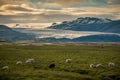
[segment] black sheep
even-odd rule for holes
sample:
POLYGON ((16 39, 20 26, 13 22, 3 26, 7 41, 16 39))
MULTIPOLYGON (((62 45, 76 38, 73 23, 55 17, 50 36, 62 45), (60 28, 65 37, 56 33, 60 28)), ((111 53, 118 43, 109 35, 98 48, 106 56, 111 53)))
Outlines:
POLYGON ((55 64, 51 64, 50 63, 49 68, 55 68, 55 64))

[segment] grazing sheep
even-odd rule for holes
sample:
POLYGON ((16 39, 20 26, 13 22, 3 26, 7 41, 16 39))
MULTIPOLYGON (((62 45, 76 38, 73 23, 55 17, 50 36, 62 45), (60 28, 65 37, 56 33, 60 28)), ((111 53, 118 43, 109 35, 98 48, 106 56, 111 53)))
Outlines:
POLYGON ((97 67, 93 64, 90 64, 90 68, 93 69, 97 67))
POLYGON ((28 64, 32 64, 36 61, 32 58, 25 61, 27 62, 24 63, 28 64))
POLYGON ((4 66, 3 65, 2 70, 7 71, 9 70, 9 67, 8 66, 4 66))
POLYGON ((55 64, 51 64, 50 63, 49 68, 55 68, 55 64))
POLYGON ((112 68, 116 67, 115 66, 115 64, 113 63, 108 63, 108 66, 112 68))
POLYGON ((96 68, 103 68, 103 65, 102 64, 98 64, 97 63, 96 68))
POLYGON ((66 59, 66 63, 69 63, 70 64, 72 60, 70 59, 66 59))
POLYGON ((17 60, 16 65, 21 65, 22 63, 22 61, 18 61, 17 60))

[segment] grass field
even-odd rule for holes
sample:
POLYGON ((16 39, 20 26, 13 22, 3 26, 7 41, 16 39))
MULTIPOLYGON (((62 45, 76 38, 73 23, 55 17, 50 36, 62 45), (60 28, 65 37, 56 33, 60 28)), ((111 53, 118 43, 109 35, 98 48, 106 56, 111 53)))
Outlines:
POLYGON ((72 45, 0 45, 0 80, 120 80, 120 46, 90 46, 72 45), (96 64, 100 63, 104 65, 104 68, 100 68, 90 69, 89 66, 91 63, 96 64), (25 64, 25 61, 29 58, 34 58, 35 60, 35 64, 31 65, 29 65, 25 64), (116 64, 115 68, 113 69, 109 68, 108 65, 109 62, 112 62, 116 64), (2 67, 6 65, 10 67, 9 71, 5 71, 1 70, 2 67), (66 64, 64 60, 68 58, 70 58, 72 59, 72 63, 70 64, 66 64), (48 68, 49 64, 52 64, 50 63, 55 63, 55 68, 51 69, 48 68), (24 61, 22 65, 16 65, 16 62, 20 60, 20 61, 24 61))

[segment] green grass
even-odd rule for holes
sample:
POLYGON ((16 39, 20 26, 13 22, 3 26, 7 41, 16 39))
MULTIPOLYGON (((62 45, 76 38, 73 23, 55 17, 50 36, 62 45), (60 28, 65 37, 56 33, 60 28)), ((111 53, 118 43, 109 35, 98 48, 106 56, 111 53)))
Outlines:
POLYGON ((62 45, 64 46, 58 45, 43 45, 39 46, 31 45, 0 45, 0 80, 120 80, 120 46, 96 46, 89 46, 71 45, 62 45), (100 63, 104 65, 104 68, 102 68, 90 69, 89 66, 92 62, 92 64, 96 64, 100 63), (34 58, 36 62, 32 65, 29 65, 25 64, 25 60, 29 59, 27 58, 34 58), (116 68, 112 69, 107 66, 109 62, 112 62, 116 64, 116 68), (56 65, 57 66, 53 69, 49 69, 48 67, 50 63, 55 63, 56 65), (6 65, 8 65, 10 69, 9 71, 5 71, 1 70, 2 67, 6 65), (70 64, 66 64, 65 61, 66 58, 70 58, 72 59, 72 63, 70 64), (18 60, 23 61, 23 65, 15 65, 16 61, 20 61, 18 60))

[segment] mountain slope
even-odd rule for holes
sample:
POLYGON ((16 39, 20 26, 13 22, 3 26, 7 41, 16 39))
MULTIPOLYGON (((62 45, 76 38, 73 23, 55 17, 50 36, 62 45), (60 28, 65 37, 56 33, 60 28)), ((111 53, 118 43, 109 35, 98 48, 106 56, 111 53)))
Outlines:
POLYGON ((4 25, 0 25, 0 40, 12 41, 13 40, 29 40, 34 39, 34 35, 29 35, 15 31, 10 28, 9 27, 4 25))
POLYGON ((95 35, 85 36, 73 39, 72 41, 75 42, 120 42, 120 36, 116 35, 111 34, 113 35, 107 34, 98 34, 100 35, 95 35))
POLYGON ((55 24, 50 26, 49 28, 56 29, 70 30, 81 31, 94 31, 105 32, 120 33, 120 20, 113 20, 115 21, 108 19, 103 19, 91 17, 86 17, 84 18, 79 18, 75 20, 71 21, 65 21, 60 24, 55 24))

